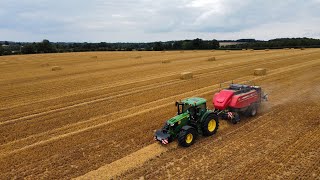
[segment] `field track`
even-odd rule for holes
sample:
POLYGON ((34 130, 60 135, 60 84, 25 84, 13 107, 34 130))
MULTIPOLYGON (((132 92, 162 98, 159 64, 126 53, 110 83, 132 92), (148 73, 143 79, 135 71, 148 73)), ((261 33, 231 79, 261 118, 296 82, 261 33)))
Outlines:
POLYGON ((12 56, 0 57, 0 177, 4 179, 11 178, 47 179, 58 178, 67 179, 71 178, 88 179, 105 177, 127 179, 148 178, 199 178, 203 179, 214 178, 240 179, 257 178, 294 178, 299 177, 307 179, 320 177, 320 113, 320 49, 294 50, 250 51, 221 51, 147 52, 99 52, 12 56), (153 130, 160 128, 166 120, 175 114, 174 101, 188 97, 199 96, 208 99, 209 108, 212 108, 211 99, 213 94, 218 91, 221 82, 232 82, 244 82, 250 80, 263 87, 270 97, 270 101, 264 104, 258 116, 254 118, 242 118, 241 124, 233 125, 223 120, 216 136, 205 138, 201 136, 191 148, 180 148, 175 142, 165 147, 153 141, 153 130), (194 78, 190 80, 179 80, 179 74, 186 71, 194 72, 194 78), (269 71, 266 76, 253 76, 253 68, 265 68, 269 71), (61 71, 51 71, 52 66, 61 66, 61 71), (206 61, 211 57, 216 57, 216 61, 206 61), (160 63, 167 58, 171 63, 160 63))

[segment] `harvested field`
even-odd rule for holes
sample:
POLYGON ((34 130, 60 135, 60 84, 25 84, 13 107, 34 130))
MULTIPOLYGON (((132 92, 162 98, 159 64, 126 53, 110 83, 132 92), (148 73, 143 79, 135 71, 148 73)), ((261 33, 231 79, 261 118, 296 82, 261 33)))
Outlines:
POLYGON ((93 179, 101 177, 125 179, 170 179, 284 179, 315 179, 320 177, 320 76, 320 49, 310 49, 303 51, 273 50, 264 50, 246 51, 214 51, 216 62, 208 62, 208 58, 214 54, 210 51, 169 51, 165 53, 153 52, 100 52, 10 56, 0 57, 0 173, 2 179, 68 179, 72 178, 93 179), (178 147, 176 142, 163 146, 155 143, 153 139, 154 130, 160 128, 166 120, 175 114, 174 101, 188 97, 199 96, 207 99, 209 108, 212 108, 211 99, 214 93, 219 91, 219 82, 231 81, 240 82, 252 80, 269 94, 269 101, 263 105, 257 117, 253 118, 243 118, 239 124, 234 125, 222 120, 217 135, 210 137, 200 137, 192 147, 186 148, 178 147), (254 76, 253 70, 261 67, 266 68, 269 72, 263 76, 254 76), (179 78, 183 72, 193 72, 193 78, 186 81, 179 78), (63 67, 63 71, 51 72, 51 65, 63 67), (163 59, 170 59, 171 63, 162 64, 163 59), (42 65, 49 62, 48 66, 42 65))

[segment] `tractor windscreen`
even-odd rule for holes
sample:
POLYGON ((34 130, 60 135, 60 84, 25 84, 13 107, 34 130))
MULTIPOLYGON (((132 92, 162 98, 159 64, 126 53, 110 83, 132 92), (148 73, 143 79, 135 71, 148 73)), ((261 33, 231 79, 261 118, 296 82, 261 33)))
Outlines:
POLYGON ((186 105, 186 103, 183 107, 183 113, 187 111, 190 107, 190 105, 186 105))
POLYGON ((190 105, 183 104, 181 103, 177 103, 177 107, 178 115, 183 113, 187 111, 190 107, 190 105))

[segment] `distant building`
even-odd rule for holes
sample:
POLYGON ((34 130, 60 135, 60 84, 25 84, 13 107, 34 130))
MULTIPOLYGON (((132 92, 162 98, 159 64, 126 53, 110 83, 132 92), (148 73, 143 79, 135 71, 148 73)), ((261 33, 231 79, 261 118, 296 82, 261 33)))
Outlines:
POLYGON ((239 42, 235 41, 232 41, 228 42, 219 42, 220 47, 226 47, 224 46, 234 45, 248 43, 246 42, 239 42))

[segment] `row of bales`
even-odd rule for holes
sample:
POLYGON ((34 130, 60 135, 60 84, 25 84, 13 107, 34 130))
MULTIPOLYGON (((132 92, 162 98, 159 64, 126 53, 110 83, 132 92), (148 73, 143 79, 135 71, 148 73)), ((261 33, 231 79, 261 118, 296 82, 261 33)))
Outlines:
MULTIPOLYGON (((186 80, 194 78, 193 77, 193 73, 191 72, 184 72, 180 74, 180 79, 182 80, 186 80)), ((214 57, 210 57, 206 60, 209 61, 216 61, 216 58, 214 57)))
MULTIPOLYGON (((49 63, 44 63, 39 66, 44 67, 50 67, 51 66, 51 72, 52 71, 59 71, 64 69, 60 66, 55 65, 53 66, 52 67, 49 63)), ((98 59, 98 56, 91 56, 92 59, 98 59)))
MULTIPOLYGON (((193 75, 191 72, 181 73, 181 79, 190 79, 194 76, 193 75)), ((262 69, 257 69, 255 70, 254 71, 254 75, 264 75, 266 74, 266 70, 265 69, 261 70, 262 69)), ((63 69, 62 67, 58 66, 52 66, 51 69, 53 71, 59 71, 63 69)), ((166 64, 171 63, 171 60, 167 59, 165 59, 161 61, 162 64, 166 64)), ((208 56, 207 61, 216 61, 216 57, 209 57, 208 56)), ((46 67, 51 66, 47 63, 41 65, 42 67, 46 67)), ((133 57, 136 59, 140 59, 143 57, 140 55, 133 57)), ((98 59, 98 56, 93 56, 90 58, 94 59, 98 59)), ((247 50, 254 51, 253 49, 249 49, 247 50)), ((265 49, 265 51, 269 51, 269 49, 265 49)), ((230 50, 226 50, 226 52, 230 52, 230 50)), ((182 53, 184 53, 184 51, 179 51, 182 53)), ((242 49, 245 50, 247 49, 242 49)), ((161 51, 164 52, 166 51, 161 51)))
MULTIPOLYGON (((258 69, 254 69, 253 75, 256 76, 263 76, 267 74, 267 70, 264 68, 256 68, 258 69)), ((182 72, 180 75, 180 79, 182 80, 186 80, 194 78, 193 77, 193 73, 191 72, 182 72)))
POLYGON ((51 68, 52 71, 58 71, 63 69, 59 66, 53 66, 52 67, 49 63, 44 63, 39 66, 44 67, 50 67, 51 66, 51 68))

